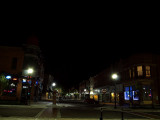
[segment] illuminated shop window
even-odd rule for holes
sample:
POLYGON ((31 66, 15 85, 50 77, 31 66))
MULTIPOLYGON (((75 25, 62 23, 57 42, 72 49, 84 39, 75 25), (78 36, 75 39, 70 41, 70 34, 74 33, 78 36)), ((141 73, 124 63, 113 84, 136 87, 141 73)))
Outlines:
POLYGON ((139 94, 138 96, 139 91, 137 90, 135 91, 133 91, 133 100, 139 100, 139 94))
POLYGON ((134 91, 134 87, 130 86, 131 87, 125 87, 124 98, 126 100, 139 100, 139 94, 138 96, 139 91, 138 90, 134 91))
POLYGON ((137 70, 138 76, 142 76, 143 74, 142 66, 137 66, 137 70))
POLYGON ((150 66, 146 66, 146 77, 150 77, 151 75, 150 70, 150 66))
POLYGON ((129 87, 125 87, 124 98, 125 100, 129 100, 129 95, 130 97, 129 92, 129 87))
POLYGON ((143 85, 143 100, 146 101, 151 101, 152 99, 152 90, 150 86, 149 85, 145 85, 144 87, 143 85))

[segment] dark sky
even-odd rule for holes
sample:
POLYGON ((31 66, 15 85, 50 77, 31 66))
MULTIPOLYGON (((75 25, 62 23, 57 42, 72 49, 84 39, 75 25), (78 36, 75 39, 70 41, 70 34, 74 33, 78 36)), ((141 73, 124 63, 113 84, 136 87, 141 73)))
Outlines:
POLYGON ((52 72, 55 77, 55 80, 60 81, 64 85, 71 86, 78 83, 83 80, 89 79, 89 77, 97 74, 106 68, 111 64, 120 59, 120 58, 124 58, 132 54, 142 52, 151 52, 159 50, 159 46, 155 44, 158 42, 154 32, 148 29, 147 30, 147 26, 143 26, 146 28, 141 28, 137 26, 139 28, 132 27, 125 30, 120 28, 113 28, 111 27, 107 30, 100 26, 101 27, 90 28, 86 29, 86 27, 82 28, 75 28, 71 30, 60 31, 56 33, 52 32, 46 32, 39 34, 41 48, 44 54, 47 66, 47 70, 52 72))
POLYGON ((80 82, 80 81, 88 79, 91 75, 92 77, 113 63, 117 60, 121 58, 126 57, 134 53, 141 52, 151 52, 160 51, 159 42, 159 35, 157 18, 153 15, 148 12, 147 14, 141 13, 137 14, 126 13, 128 14, 121 14, 123 13, 109 15, 107 14, 92 14, 91 17, 89 13, 79 15, 78 13, 69 15, 69 13, 61 14, 55 16, 51 19, 46 17, 43 20, 39 19, 31 19, 30 22, 26 21, 18 24, 12 22, 11 24, 3 24, 4 26, 1 33, 1 40, 10 39, 13 44, 16 40, 19 42, 32 34, 37 36, 39 40, 40 47, 44 56, 46 68, 46 70, 54 75, 56 81, 60 84, 69 87, 80 82))

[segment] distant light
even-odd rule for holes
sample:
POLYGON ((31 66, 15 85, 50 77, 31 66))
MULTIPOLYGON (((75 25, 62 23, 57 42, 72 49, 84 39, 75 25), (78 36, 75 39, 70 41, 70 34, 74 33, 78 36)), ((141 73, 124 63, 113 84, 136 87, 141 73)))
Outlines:
POLYGON ((13 80, 17 80, 17 78, 13 78, 13 80))
POLYGON ((11 76, 9 74, 7 77, 6 75, 6 79, 11 79, 11 76))
POLYGON ((118 75, 116 74, 112 74, 112 79, 117 79, 118 77, 118 75))
POLYGON ((27 86, 23 86, 24 89, 29 87, 27 86))
POLYGON ((38 85, 38 81, 36 81, 36 85, 38 85))
POLYGON ((92 90, 90 93, 90 94, 94 94, 92 90))
POLYGON ((86 92, 86 89, 83 90, 86 92))
POLYGON ((15 87, 15 84, 13 83, 9 86, 15 87))
POLYGON ((24 80, 21 82, 25 83, 26 81, 26 79, 22 79, 24 80))
POLYGON ((114 97, 114 93, 112 91, 111 96, 114 97))
POLYGON ((56 83, 52 83, 52 86, 56 86, 56 83))
POLYGON ((33 69, 29 68, 31 69, 28 69, 28 73, 33 73, 33 69))

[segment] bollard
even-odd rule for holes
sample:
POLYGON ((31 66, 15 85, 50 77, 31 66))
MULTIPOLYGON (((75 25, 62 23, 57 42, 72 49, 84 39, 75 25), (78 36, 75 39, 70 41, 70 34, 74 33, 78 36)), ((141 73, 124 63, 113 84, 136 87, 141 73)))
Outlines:
POLYGON ((101 110, 100 120, 103 120, 103 113, 102 115, 103 109, 101 107, 101 109, 100 112, 101 110))
POLYGON ((123 106, 121 110, 122 120, 124 120, 123 111, 123 106))

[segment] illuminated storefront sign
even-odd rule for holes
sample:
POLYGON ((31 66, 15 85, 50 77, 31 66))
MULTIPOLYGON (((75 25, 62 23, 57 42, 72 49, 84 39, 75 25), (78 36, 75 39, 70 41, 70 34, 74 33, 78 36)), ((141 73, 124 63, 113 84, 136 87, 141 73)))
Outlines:
POLYGON ((11 76, 9 74, 7 77, 6 75, 6 79, 11 79, 11 76))
POLYGON ((13 80, 17 80, 17 78, 13 78, 13 80))

